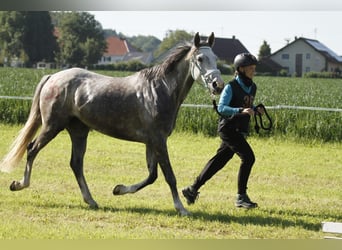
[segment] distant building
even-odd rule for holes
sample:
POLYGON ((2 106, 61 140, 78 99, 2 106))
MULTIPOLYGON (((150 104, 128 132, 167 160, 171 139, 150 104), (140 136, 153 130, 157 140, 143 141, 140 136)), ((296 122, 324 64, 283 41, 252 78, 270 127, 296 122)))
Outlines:
POLYGON ((126 39, 117 37, 118 36, 110 36, 106 38, 107 44, 107 49, 98 63, 98 65, 106 65, 124 61, 135 60, 141 61, 143 64, 147 64, 151 63, 153 56, 152 58, 152 53, 150 53, 140 52, 131 45, 126 39))
POLYGON ((287 70, 288 75, 295 76, 299 77, 308 72, 334 72, 340 74, 342 70, 342 57, 337 55, 337 54, 323 44, 317 40, 309 39, 301 37, 296 39, 284 47, 272 54, 269 58, 287 70))
MULTIPOLYGON (((243 44, 234 36, 231 38, 225 38, 215 37, 215 43, 214 41, 213 51, 219 59, 220 60, 224 61, 228 64, 233 64, 234 59, 237 54, 244 53, 249 53, 249 52, 243 44)), ((206 40, 208 38, 206 37, 201 37, 202 40, 206 40)))
MULTIPOLYGON (((216 56, 227 65, 232 64, 236 55, 242 53, 249 53, 249 52, 243 44, 237 39, 236 39, 234 35, 233 38, 223 38, 215 37, 215 41, 212 49, 216 56)), ((165 59, 170 52, 175 48, 179 46, 181 44, 176 44, 174 47, 160 55, 159 57, 155 59, 155 62, 160 62, 165 59)), ((201 35, 201 40, 207 40, 208 37, 202 36, 201 35)))
POLYGON ((154 57, 152 52, 129 52, 123 57, 122 61, 130 61, 134 60, 135 61, 139 61, 144 64, 147 65, 148 65, 152 62, 154 57))
POLYGON ((36 67, 38 68, 36 69, 55 69, 56 67, 56 63, 52 62, 47 62, 41 61, 43 62, 38 62, 36 67))

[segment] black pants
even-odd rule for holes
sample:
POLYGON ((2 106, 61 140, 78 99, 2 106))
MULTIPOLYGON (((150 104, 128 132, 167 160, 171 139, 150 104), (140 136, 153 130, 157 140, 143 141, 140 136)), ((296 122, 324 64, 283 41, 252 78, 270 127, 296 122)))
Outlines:
POLYGON ((243 134, 233 130, 225 131, 225 133, 220 132, 219 134, 222 141, 220 146, 217 151, 216 155, 208 161, 204 168, 196 179, 192 186, 197 190, 209 180, 213 176, 221 169, 225 166, 228 161, 232 158, 235 153, 240 157, 241 163, 238 175, 238 194, 245 194, 247 189, 247 185, 251 170, 253 165, 255 161, 255 157, 252 149, 246 140, 243 134))

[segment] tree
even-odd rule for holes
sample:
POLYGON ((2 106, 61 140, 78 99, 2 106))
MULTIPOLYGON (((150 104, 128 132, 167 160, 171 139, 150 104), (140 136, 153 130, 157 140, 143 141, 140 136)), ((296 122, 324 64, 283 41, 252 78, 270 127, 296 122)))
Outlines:
POLYGON ((159 46, 161 42, 159 39, 153 36, 147 36, 137 35, 139 36, 127 37, 127 40, 136 48, 138 48, 142 50, 140 51, 147 52, 151 52, 155 50, 155 48, 159 46))
POLYGON ((57 51, 57 46, 56 39, 53 34, 53 27, 51 22, 51 18, 48 11, 31 11, 33 12, 24 11, 20 12, 16 11, 6 11, 4 12, 0 12, 0 34, 1 58, 9 64, 14 60, 19 59, 26 64, 29 65, 33 64, 41 60, 53 61, 55 52, 57 51))
POLYGON ((23 47, 29 59, 29 63, 36 63, 43 60, 48 61, 54 61, 55 54, 58 50, 57 40, 54 34, 54 28, 52 24, 50 15, 48 11, 32 11, 28 12, 22 12, 26 24, 25 27, 23 37, 23 47))
POLYGON ((262 45, 261 46, 259 50, 258 59, 260 60, 270 55, 271 55, 271 49, 269 44, 264 40, 262 45))
POLYGON ((14 60, 24 54, 22 40, 24 28, 24 22, 23 17, 20 12, 14 11, 2 11, 0 14, 0 39, 1 57, 1 61, 5 64, 11 65, 9 64, 14 60))
POLYGON ((186 32, 187 31, 181 30, 177 30, 173 31, 169 30, 166 35, 166 36, 161 43, 155 53, 155 57, 157 57, 172 48, 177 44, 181 42, 190 42, 193 37, 193 35, 186 32))
POLYGON ((61 64, 68 64, 74 66, 89 66, 98 62, 106 49, 107 45, 105 41, 101 24, 93 18, 94 16, 86 12, 65 12, 59 23, 59 36, 58 40, 60 47, 60 52, 58 56, 58 59, 61 64))

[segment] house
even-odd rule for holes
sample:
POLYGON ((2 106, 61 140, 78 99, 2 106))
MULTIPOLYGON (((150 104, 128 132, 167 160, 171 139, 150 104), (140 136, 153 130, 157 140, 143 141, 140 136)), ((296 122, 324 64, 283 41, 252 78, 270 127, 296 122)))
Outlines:
POLYGON ((112 64, 121 61, 128 52, 136 52, 136 50, 128 43, 126 39, 120 38, 115 36, 111 36, 107 38, 106 39, 107 45, 107 49, 105 53, 103 55, 101 59, 98 63, 99 65, 112 64))
POLYGON ((147 65, 151 64, 152 61, 154 57, 152 52, 128 52, 122 59, 122 61, 130 61, 134 60, 135 61, 139 61, 144 64, 147 65))
MULTIPOLYGON (((219 58, 217 59, 222 61, 226 64, 233 64, 235 56, 238 54, 243 53, 249 53, 249 52, 241 42, 233 36, 232 38, 223 38, 215 37, 215 41, 212 49, 215 54, 215 55, 219 58)), ((156 62, 160 62, 166 58, 168 54, 181 44, 184 44, 181 42, 179 43, 174 46, 169 50, 164 52, 164 53, 154 60, 156 62)), ((201 40, 202 40, 206 41, 208 37, 202 36, 201 35, 201 40)))
MULTIPOLYGON (((225 61, 228 64, 233 64, 235 56, 238 54, 243 53, 249 53, 249 52, 243 44, 234 36, 231 38, 225 38, 215 37, 215 41, 212 49, 213 49, 214 54, 215 53, 219 60, 225 61)), ((206 37, 201 37, 202 40, 206 40, 208 38, 206 37)))
POLYGON ((98 63, 98 65, 102 65, 113 64, 119 62, 133 60, 138 60, 142 62, 144 64, 149 64, 152 60, 152 53, 146 53, 140 52, 131 45, 126 39, 115 36, 110 36, 106 38, 107 45, 107 49, 105 53, 103 55, 98 63))
POLYGON ((295 40, 279 50, 272 54, 269 58, 280 65, 288 71, 288 75, 295 76, 301 76, 308 72, 331 72, 340 73, 342 69, 342 57, 338 55, 323 44, 317 40, 305 38, 301 37, 302 38, 296 38, 295 40))
POLYGON ((270 60, 270 56, 266 56, 268 57, 259 58, 258 60, 258 64, 256 68, 257 73, 260 73, 266 75, 271 75, 276 76, 280 75, 282 70, 285 70, 284 72, 286 73, 286 69, 285 69, 280 65, 271 59, 270 60))

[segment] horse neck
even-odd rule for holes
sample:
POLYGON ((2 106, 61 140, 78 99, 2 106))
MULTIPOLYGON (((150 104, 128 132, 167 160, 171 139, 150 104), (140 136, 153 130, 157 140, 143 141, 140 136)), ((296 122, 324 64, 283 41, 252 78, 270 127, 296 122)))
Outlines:
POLYGON ((173 91, 171 95, 173 100, 175 100, 175 104, 179 107, 181 105, 188 94, 194 82, 194 80, 191 75, 190 71, 189 62, 187 61, 183 61, 177 65, 175 72, 172 74, 170 82, 176 85, 173 87, 173 91))

